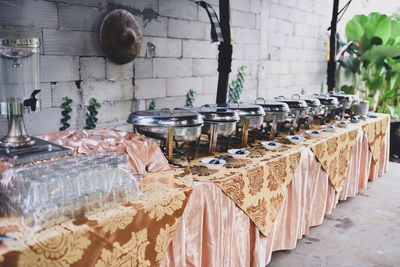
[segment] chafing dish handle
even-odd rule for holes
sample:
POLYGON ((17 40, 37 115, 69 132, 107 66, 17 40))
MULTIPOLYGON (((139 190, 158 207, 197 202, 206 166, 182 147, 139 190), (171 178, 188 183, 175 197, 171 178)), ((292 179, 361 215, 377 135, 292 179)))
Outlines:
POLYGON ((296 96, 298 100, 299 99, 301 99, 301 96, 298 94, 293 94, 292 97, 292 99, 297 99, 295 98, 296 96))
POLYGON ((232 103, 236 103, 239 108, 240 106, 240 105, 239 101, 235 100, 231 101, 228 103, 230 108, 231 104, 232 103))
POLYGON ((319 97, 320 95, 316 93, 315 93, 310 96, 314 97, 319 97))
POLYGON ((200 109, 201 110, 204 108, 210 108, 212 110, 216 109, 215 108, 215 106, 209 104, 205 104, 201 106, 200 109))
POLYGON ((171 108, 162 108, 158 110, 159 116, 161 116, 161 112, 164 111, 169 111, 171 116, 173 114, 173 110, 172 112, 171 108))
POLYGON ((262 97, 258 97, 255 101, 255 103, 256 105, 258 100, 262 100, 265 105, 265 99, 262 97))

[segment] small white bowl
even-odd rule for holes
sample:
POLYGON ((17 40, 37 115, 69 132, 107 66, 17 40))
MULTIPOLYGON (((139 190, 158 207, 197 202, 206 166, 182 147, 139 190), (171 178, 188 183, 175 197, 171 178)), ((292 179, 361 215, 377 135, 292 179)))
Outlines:
POLYGON ((266 142, 261 142, 262 145, 268 150, 274 150, 280 147, 281 145, 282 144, 277 142, 271 141, 264 141, 266 142))
POLYGON ((322 131, 318 130, 309 130, 305 132, 312 138, 315 138, 320 136, 322 133, 322 131))
POLYGON ((348 126, 348 122, 345 121, 341 121, 337 123, 337 126, 343 128, 347 127, 348 126))
POLYGON ((351 116, 350 122, 353 123, 358 123, 360 120, 358 116, 353 116, 352 118, 351 116))
POLYGON ((228 153, 234 158, 239 158, 237 159, 245 158, 249 153, 250 155, 250 151, 242 149, 230 149, 229 151, 228 149, 228 153), (237 151, 242 151, 245 153, 243 154, 237 154, 236 155, 237 151))
POLYGON ((290 142, 294 144, 298 144, 299 143, 305 139, 303 136, 297 135, 291 135, 287 136, 287 138, 290 142))
POLYGON ((334 132, 336 129, 336 127, 332 125, 323 125, 322 127, 324 131, 329 132, 334 132))
POLYGON ((206 167, 210 169, 217 170, 221 168, 225 163, 226 165, 226 161, 222 159, 214 158, 205 158, 200 161, 206 166, 206 167), (220 162, 220 164, 212 164, 208 163, 212 160, 219 160, 220 162))

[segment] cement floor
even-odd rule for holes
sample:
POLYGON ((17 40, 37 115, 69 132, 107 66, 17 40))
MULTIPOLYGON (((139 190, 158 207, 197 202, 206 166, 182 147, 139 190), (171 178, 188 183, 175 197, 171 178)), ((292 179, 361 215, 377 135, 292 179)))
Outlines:
POLYGON ((389 172, 373 182, 369 182, 367 190, 361 190, 355 198, 351 198, 340 202, 330 215, 325 216, 324 222, 319 226, 311 228, 309 235, 298 241, 295 249, 288 251, 277 251, 272 254, 272 259, 268 267, 296 266, 294 267, 308 266, 400 266, 400 163, 389 162, 389 172))

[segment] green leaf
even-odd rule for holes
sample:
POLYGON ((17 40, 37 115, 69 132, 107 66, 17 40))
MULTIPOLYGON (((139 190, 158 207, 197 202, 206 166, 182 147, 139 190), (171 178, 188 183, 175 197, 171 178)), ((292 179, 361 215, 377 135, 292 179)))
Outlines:
POLYGON ((342 91, 346 94, 354 94, 354 90, 355 91, 353 86, 346 85, 342 85, 340 88, 340 91, 342 91))
POLYGON ((391 72, 399 72, 400 70, 400 60, 396 60, 392 58, 388 57, 387 56, 384 60, 391 72))
POLYGON ((370 40, 364 35, 361 37, 361 41, 359 42, 360 46, 359 50, 362 54, 366 51, 371 48, 372 45, 370 40))
POLYGON ((391 24, 389 19, 386 15, 380 14, 376 14, 366 23, 365 28, 365 34, 371 42, 374 38, 378 38, 381 39, 382 44, 386 44, 389 39, 391 35, 391 24))
POLYGON ((346 32, 347 39, 349 42, 353 40, 355 40, 360 41, 362 36, 364 33, 363 27, 360 24, 357 20, 353 19, 346 24, 345 32, 346 32))
POLYGON ((364 60, 373 61, 375 61, 379 59, 379 57, 390 57, 394 58, 400 56, 400 46, 395 46, 383 45, 377 46, 373 45, 367 52, 363 54, 361 58, 364 60))
POLYGON ((369 90, 375 91, 379 89, 382 89, 383 85, 383 78, 382 76, 378 76, 376 77, 372 77, 367 80, 366 85, 367 86, 369 90))
POLYGON ((376 102, 375 98, 371 97, 369 97, 365 99, 371 104, 371 105, 376 103, 376 102))
POLYGON ((395 39, 400 36, 400 22, 395 20, 391 20, 390 24, 391 28, 391 34, 390 39, 395 39))

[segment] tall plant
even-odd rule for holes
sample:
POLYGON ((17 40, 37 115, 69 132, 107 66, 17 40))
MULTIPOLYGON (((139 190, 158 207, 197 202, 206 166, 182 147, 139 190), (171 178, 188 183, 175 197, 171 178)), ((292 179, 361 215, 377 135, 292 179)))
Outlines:
POLYGON ((374 105, 377 112, 389 113, 394 118, 400 117, 400 22, 398 19, 374 12, 368 16, 362 15, 355 15, 346 25, 346 34, 348 41, 354 40, 358 41, 360 45, 358 49, 361 53, 360 57, 355 56, 355 47, 350 47, 348 55, 340 65, 353 74, 353 84, 344 88, 347 90, 354 90, 359 92, 363 98, 368 100, 374 105))

